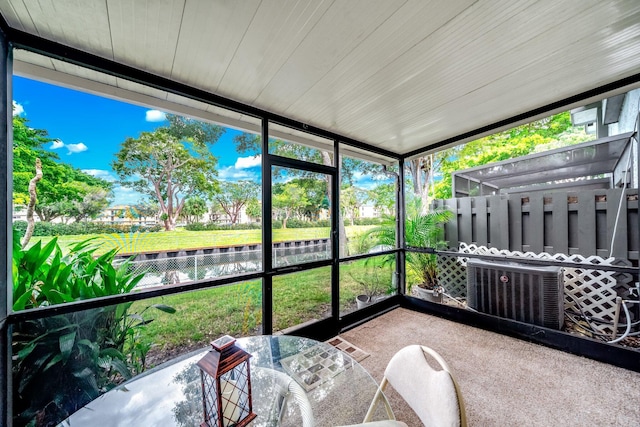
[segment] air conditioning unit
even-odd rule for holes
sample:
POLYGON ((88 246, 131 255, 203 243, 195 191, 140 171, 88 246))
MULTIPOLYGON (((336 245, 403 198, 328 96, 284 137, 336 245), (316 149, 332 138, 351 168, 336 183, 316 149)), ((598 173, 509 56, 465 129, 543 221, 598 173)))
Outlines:
POLYGON ((551 266, 540 266, 507 262, 492 262, 471 259, 467 260, 467 301, 468 307, 484 313, 554 329, 561 329, 564 321, 564 292, 563 273, 561 267, 551 266))

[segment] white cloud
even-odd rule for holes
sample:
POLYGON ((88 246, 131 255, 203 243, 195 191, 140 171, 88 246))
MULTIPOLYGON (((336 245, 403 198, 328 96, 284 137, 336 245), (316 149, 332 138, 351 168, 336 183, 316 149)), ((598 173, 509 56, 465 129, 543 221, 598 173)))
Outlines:
POLYGON ((66 144, 62 141, 58 139, 51 142, 50 149, 54 150, 64 148, 66 147, 68 151, 67 154, 70 155, 76 153, 80 153, 88 150, 88 148, 85 144, 81 142, 76 144, 66 144))
POLYGON ((147 110, 145 120, 148 122, 161 122, 165 120, 167 115, 163 112, 158 110, 147 110))
POLYGON ((52 142, 50 149, 58 149, 64 147, 65 145, 61 140, 57 139, 52 142))
POLYGON ((113 182, 117 180, 116 179, 112 174, 111 172, 107 170, 95 169, 83 169, 82 172, 83 172, 94 177, 103 179, 109 182, 113 182))
POLYGON ((24 113, 24 109, 23 106, 15 101, 13 101, 13 116, 18 116, 23 114, 24 113))
POLYGON ((68 154, 79 153, 88 150, 88 148, 84 143, 80 142, 81 143, 73 144, 65 144, 65 146, 68 150, 68 154))
POLYGON ((229 166, 219 170, 218 173, 219 178, 226 181, 249 180, 257 180, 257 174, 253 172, 243 169, 239 169, 234 166, 229 166))
POLYGON ((261 164, 261 155, 254 155, 256 156, 244 157, 239 157, 236 162, 234 167, 237 169, 245 169, 254 167, 262 165, 261 164))

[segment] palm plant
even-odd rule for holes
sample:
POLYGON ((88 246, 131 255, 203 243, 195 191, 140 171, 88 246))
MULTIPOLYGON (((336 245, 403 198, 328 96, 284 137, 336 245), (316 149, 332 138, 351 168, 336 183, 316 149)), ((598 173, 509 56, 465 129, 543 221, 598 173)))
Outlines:
MULTIPOLYGON (((407 214, 405 222, 406 237, 405 242, 406 248, 410 249, 406 253, 406 265, 408 277, 414 281, 418 281, 418 286, 428 289, 438 289, 438 281, 437 254, 423 252, 427 249, 443 249, 447 243, 443 239, 444 230, 442 226, 453 217, 453 212, 446 210, 437 210, 423 213, 419 199, 407 206, 407 214), (415 248, 422 251, 409 251, 415 248)), ((395 217, 389 216, 382 225, 373 228, 365 234, 365 238, 372 237, 376 240, 377 244, 390 249, 396 247, 396 226, 395 217)))

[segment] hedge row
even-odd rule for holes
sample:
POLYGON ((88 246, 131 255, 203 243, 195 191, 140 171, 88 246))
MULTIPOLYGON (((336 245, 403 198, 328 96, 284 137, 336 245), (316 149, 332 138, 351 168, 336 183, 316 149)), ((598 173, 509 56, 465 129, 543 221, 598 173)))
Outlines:
MULTIPOLYGON (((122 224, 116 225, 91 222, 85 222, 65 224, 60 223, 36 222, 33 234, 35 236, 50 236, 73 235, 96 234, 107 234, 118 233, 116 234, 135 232, 157 232, 164 228, 160 225, 147 226, 141 225, 126 225, 122 224)), ((25 233, 27 226, 27 221, 15 221, 13 224, 14 228, 19 231, 21 237, 25 233)))
MULTIPOLYGON (((162 225, 155 225, 151 226, 141 225, 108 224, 92 222, 85 222, 65 224, 59 223, 37 222, 36 221, 33 236, 53 236, 70 235, 126 233, 137 232, 157 232, 163 230, 162 225)), ((240 230, 259 229, 263 226, 261 223, 240 224, 232 225, 224 225, 212 223, 195 223, 184 226, 187 231, 240 230)), ((309 221, 305 221, 297 219, 289 219, 287 222, 287 228, 322 228, 330 227, 330 220, 309 221)), ((357 225, 376 225, 381 223, 382 219, 378 218, 358 218, 353 222, 357 225)), ((27 221, 15 221, 13 224, 15 229, 23 236, 27 226, 27 221)), ((282 221, 278 220, 273 220, 273 229, 282 229, 282 221)))
MULTIPOLYGON (((198 223, 187 224, 184 228, 190 231, 202 231, 225 230, 236 230, 261 229, 262 225, 261 223, 242 224, 230 225, 224 225, 213 223, 198 223)), ((289 219, 287 222, 287 228, 295 229, 296 228, 325 228, 330 227, 330 220, 309 221, 305 221, 297 219, 289 219)), ((354 221, 354 225, 378 225, 382 223, 383 219, 379 218, 359 218, 354 221)), ((282 220, 274 220, 272 224, 274 229, 282 229, 282 220)))
POLYGON ((262 224, 258 223, 242 224, 232 225, 226 225, 211 223, 202 223, 198 222, 185 225, 184 228, 189 231, 203 231, 226 230, 239 230, 260 229, 262 224))

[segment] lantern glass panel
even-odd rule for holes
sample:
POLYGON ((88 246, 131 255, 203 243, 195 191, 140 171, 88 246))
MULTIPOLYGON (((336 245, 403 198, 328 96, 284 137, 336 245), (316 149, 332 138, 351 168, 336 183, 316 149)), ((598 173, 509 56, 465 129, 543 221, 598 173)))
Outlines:
POLYGON ((250 414, 249 392, 248 369, 248 362, 243 362, 232 370, 223 374, 220 378, 220 382, 222 397, 223 425, 234 425, 246 417, 250 414))
POLYGON ((210 376, 203 371, 201 371, 201 377, 203 385, 205 417, 209 426, 219 426, 219 419, 217 410, 218 402, 216 379, 210 376))

